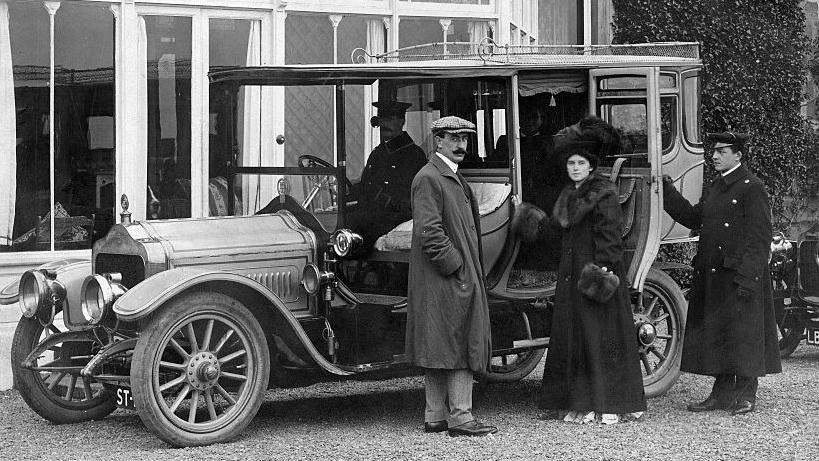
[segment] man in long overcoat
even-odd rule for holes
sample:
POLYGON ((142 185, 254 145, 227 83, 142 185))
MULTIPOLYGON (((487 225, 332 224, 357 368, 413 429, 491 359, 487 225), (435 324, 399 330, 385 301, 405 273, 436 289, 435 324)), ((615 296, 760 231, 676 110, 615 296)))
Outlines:
POLYGON ((715 380, 711 393, 706 400, 688 405, 690 411, 730 410, 733 415, 748 413, 754 410, 759 376, 781 371, 772 296, 772 287, 767 263, 772 235, 771 214, 769 199, 762 182, 741 163, 745 151, 744 144, 748 137, 741 132, 708 133, 708 140, 713 143, 714 166, 719 174, 697 205, 690 205, 673 186, 668 178, 664 178, 664 209, 677 221, 689 228, 700 230, 697 253, 692 262, 694 274, 690 295, 681 366, 681 371, 714 376, 715 380))
POLYGON ((456 169, 466 154, 468 135, 475 132, 475 124, 458 117, 448 116, 435 121, 431 126, 437 151, 415 177, 412 184, 413 229, 409 271, 406 353, 413 363, 425 369, 425 432, 447 432, 452 436, 480 436, 497 432, 497 428, 475 421, 471 411, 473 373, 485 373, 490 357, 490 322, 481 257, 480 224, 477 204, 465 179, 456 169))

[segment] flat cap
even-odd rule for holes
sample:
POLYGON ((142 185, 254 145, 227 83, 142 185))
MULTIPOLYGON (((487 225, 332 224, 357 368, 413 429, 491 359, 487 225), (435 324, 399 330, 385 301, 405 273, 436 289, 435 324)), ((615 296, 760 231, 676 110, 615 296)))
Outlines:
POLYGON ((743 146, 748 140, 750 136, 746 133, 726 131, 725 132, 715 133, 707 133, 706 136, 707 141, 712 144, 713 148, 718 148, 732 146, 743 146))
POLYGON ((475 124, 469 121, 456 116, 446 116, 434 121, 431 126, 431 131, 435 134, 446 132, 454 134, 467 133, 476 133, 475 124))
POLYGON ((386 116, 404 116, 405 113, 412 104, 411 103, 393 100, 387 100, 383 101, 376 101, 371 104, 378 109, 378 115, 383 117, 386 116))

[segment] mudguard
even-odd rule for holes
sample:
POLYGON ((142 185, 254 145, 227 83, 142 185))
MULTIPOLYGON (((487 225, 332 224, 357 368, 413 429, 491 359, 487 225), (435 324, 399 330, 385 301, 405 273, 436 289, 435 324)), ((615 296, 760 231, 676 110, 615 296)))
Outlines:
MULTIPOLYGON (((36 269, 48 269, 57 272, 57 278, 65 287, 68 294, 68 305, 80 305, 79 297, 80 287, 87 276, 91 275, 91 262, 86 259, 63 259, 56 261, 51 261, 36 267, 36 269)), ((17 302, 20 286, 20 278, 0 289, 0 304, 13 304, 17 302)))
POLYGON ((132 322, 145 317, 159 308, 175 296, 189 289, 215 282, 230 282, 251 290, 264 297, 268 302, 267 307, 282 317, 310 356, 320 367, 333 374, 344 376, 354 374, 337 367, 328 361, 318 352, 297 320, 276 295, 265 286, 251 279, 241 275, 227 272, 202 270, 190 268, 176 268, 159 273, 145 280, 127 292, 114 303, 113 309, 119 320, 132 322))

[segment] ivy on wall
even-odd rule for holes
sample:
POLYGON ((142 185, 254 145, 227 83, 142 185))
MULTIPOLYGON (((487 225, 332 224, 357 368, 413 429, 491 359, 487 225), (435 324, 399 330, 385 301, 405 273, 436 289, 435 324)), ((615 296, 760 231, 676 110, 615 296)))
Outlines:
POLYGON ((732 130, 749 132, 752 136, 751 150, 747 164, 765 183, 772 200, 775 225, 780 228, 788 225, 788 218, 796 214, 805 197, 817 194, 811 177, 819 168, 819 143, 800 114, 803 86, 811 61, 812 47, 804 32, 805 16, 798 0, 663 0, 614 0, 613 39, 615 43, 632 43, 670 41, 695 41, 701 43, 702 73, 702 127, 704 132, 732 130))

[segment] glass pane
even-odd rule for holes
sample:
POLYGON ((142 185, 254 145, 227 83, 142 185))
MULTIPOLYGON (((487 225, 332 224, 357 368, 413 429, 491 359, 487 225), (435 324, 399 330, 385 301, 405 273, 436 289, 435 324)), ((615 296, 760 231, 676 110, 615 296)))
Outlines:
POLYGON ((635 154, 645 154, 648 152, 647 145, 647 120, 646 107, 645 103, 621 103, 601 102, 600 107, 600 113, 603 118, 615 127, 619 129, 627 136, 633 147, 635 154))
MULTIPOLYGON (((646 89, 647 85, 647 79, 643 76, 618 76, 614 77, 604 77, 599 79, 599 90, 613 90, 646 89)), ((660 75, 659 80, 659 87, 662 89, 670 89, 676 87, 676 82, 673 75, 660 75)))
POLYGON ((661 142, 662 148, 662 152, 665 153, 670 150, 674 143, 676 137, 677 115, 677 97, 661 97, 660 114, 661 142))
MULTIPOLYGON (((430 43, 443 42, 443 31, 441 25, 437 19, 420 19, 402 18, 400 23, 399 32, 399 47, 405 47, 430 43)), ((447 42, 468 42, 470 38, 468 21, 462 20, 452 20, 447 31, 447 42)))
POLYGON ((15 153, 0 151, 0 156, 15 155, 7 164, 16 161, 15 171, 0 182, 3 194, 10 194, 15 197, 14 208, 0 210, 0 235, 3 239, 2 249, 6 251, 25 251, 50 248, 49 237, 43 236, 45 244, 37 248, 42 231, 51 227, 47 217, 50 211, 49 96, 49 71, 50 67, 49 40, 50 35, 49 16, 41 3, 28 3, 12 2, 7 4, 9 9, 9 30, 13 70, 14 94, 15 153), (9 228, 13 229, 11 235, 7 236, 9 228))
MULTIPOLYGON (((209 93, 209 210, 209 216, 223 216, 228 214, 228 182, 227 165, 234 162, 239 166, 272 166, 263 163, 260 143, 261 125, 261 91, 259 87, 242 87, 239 94, 237 110, 242 114, 230 128, 229 108, 230 100, 222 87, 210 86, 209 93), (233 159, 231 143, 225 141, 232 137, 231 129, 239 133, 237 158, 233 159)), ((211 71, 230 66, 256 66, 261 64, 261 22, 256 20, 226 19, 211 19, 209 23, 209 62, 211 71)), ((250 214, 262 207, 258 199, 265 188, 272 189, 272 184, 269 178, 240 177, 235 180, 234 201, 238 213, 250 214)), ((268 190, 265 195, 270 196, 273 192, 268 190)))
POLYGON ((700 101, 699 99, 700 81, 698 76, 684 78, 683 85, 684 103, 683 112, 683 116, 685 135, 689 143, 696 145, 701 144, 699 129, 699 111, 700 101))
POLYGON ((114 17, 106 5, 78 4, 63 2, 55 17, 55 60, 56 70, 55 107, 55 249, 90 248, 92 241, 105 235, 114 222, 115 133, 114 116, 114 17))
POLYGON ((149 196, 147 206, 147 219, 157 219, 189 217, 191 213, 190 189, 191 167, 191 36, 192 19, 188 17, 144 16, 147 44, 147 63, 148 133, 147 164, 149 196))

